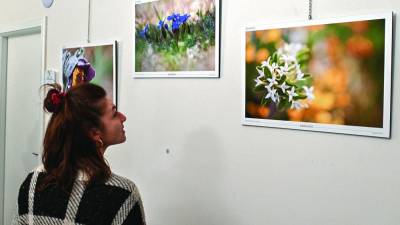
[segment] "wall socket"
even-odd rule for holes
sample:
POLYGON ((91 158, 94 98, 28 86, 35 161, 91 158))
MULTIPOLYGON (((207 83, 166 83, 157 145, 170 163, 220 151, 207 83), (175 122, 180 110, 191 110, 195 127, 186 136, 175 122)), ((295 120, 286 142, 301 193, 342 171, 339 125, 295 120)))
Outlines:
POLYGON ((45 71, 44 76, 43 83, 46 84, 52 84, 57 83, 58 79, 57 78, 58 71, 54 69, 49 69, 45 71))

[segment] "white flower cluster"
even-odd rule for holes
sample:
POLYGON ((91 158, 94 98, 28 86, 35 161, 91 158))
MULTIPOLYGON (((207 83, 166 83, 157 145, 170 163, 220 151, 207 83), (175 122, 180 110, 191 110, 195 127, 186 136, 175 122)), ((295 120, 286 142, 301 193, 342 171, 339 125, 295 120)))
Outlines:
POLYGON ((313 91, 314 87, 305 85, 306 82, 300 82, 306 79, 304 72, 302 70, 297 58, 299 52, 307 47, 300 44, 289 44, 285 43, 283 47, 279 48, 273 55, 268 57, 267 61, 262 62, 261 66, 257 66, 258 76, 254 81, 256 82, 255 87, 264 86, 266 92, 265 99, 269 99, 277 105, 283 101, 285 101, 287 106, 290 106, 291 109, 297 109, 306 108, 309 106, 299 100, 304 99, 313 100, 314 96, 313 91))

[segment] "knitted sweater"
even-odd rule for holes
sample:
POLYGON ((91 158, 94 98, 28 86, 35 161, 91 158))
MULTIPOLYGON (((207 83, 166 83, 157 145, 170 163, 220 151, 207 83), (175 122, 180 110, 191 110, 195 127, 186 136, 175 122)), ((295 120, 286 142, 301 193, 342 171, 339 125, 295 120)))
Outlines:
POLYGON ((37 185, 44 177, 44 172, 40 168, 30 173, 20 187, 17 206, 18 212, 13 221, 13 225, 112 225, 145 225, 143 207, 138 190, 133 182, 123 177, 112 174, 110 178, 106 183, 96 184, 86 187, 82 178, 77 178, 70 193, 61 190, 52 184, 40 192, 37 185))

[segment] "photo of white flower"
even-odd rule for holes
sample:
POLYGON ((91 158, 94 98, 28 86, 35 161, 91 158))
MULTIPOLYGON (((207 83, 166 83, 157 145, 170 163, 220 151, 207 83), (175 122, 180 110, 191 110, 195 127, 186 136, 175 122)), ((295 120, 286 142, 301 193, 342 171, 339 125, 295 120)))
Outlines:
MULTIPOLYGON (((271 100, 274 104, 282 109, 289 109, 293 107, 295 100, 307 99, 312 100, 313 93, 312 78, 310 74, 305 75, 301 68, 301 64, 305 63, 304 59, 308 59, 309 49, 303 45, 297 43, 293 44, 284 43, 282 47, 272 54, 266 61, 262 61, 260 66, 256 66, 259 76, 254 80, 255 82, 254 86, 256 91, 260 91, 265 93, 265 97, 261 101, 261 105, 267 105, 271 100)), ((296 109, 304 108, 308 104, 302 104, 298 103, 296 109)))
POLYGON ((316 21, 298 22, 278 24, 250 26, 244 31, 243 74, 244 83, 243 120, 245 125, 255 125, 356 134, 371 136, 378 136, 389 137, 390 112, 392 13, 316 21))

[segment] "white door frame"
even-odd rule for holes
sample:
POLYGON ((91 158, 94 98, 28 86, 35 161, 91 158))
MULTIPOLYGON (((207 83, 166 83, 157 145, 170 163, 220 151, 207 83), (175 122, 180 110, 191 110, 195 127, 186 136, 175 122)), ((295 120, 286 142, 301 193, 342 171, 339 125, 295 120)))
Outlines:
MULTIPOLYGON (((41 74, 40 80, 43 81, 43 77, 46 67, 46 48, 47 20, 47 16, 41 19, 33 20, 15 24, 3 26, 0 23, 0 218, 1 224, 4 220, 4 191, 5 167, 6 125, 6 108, 7 78, 6 74, 7 72, 8 38, 11 37, 19 36, 37 33, 41 34, 42 45, 41 74)), ((44 132, 44 117, 43 119, 43 125, 40 132, 42 137, 44 132)), ((41 93, 41 97, 43 97, 43 93, 41 93)))

